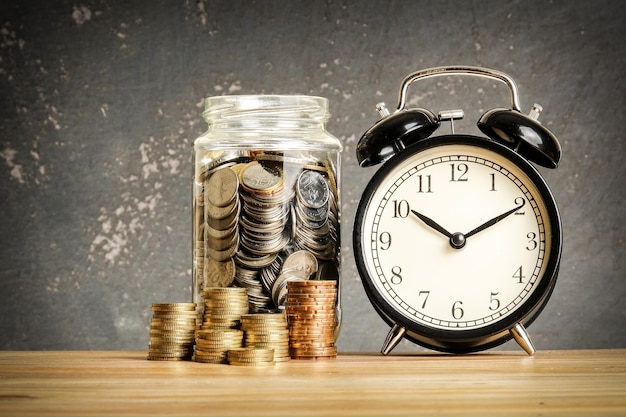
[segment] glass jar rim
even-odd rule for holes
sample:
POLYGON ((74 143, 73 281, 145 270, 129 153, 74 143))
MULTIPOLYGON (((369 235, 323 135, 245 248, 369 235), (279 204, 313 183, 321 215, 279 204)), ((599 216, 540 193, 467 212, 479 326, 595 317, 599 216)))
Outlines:
POLYGON ((260 118, 270 117, 307 119, 325 122, 330 116, 328 109, 328 99, 320 96, 263 94, 261 95, 231 95, 213 96, 205 98, 205 109, 202 115, 205 120, 224 119, 260 118))

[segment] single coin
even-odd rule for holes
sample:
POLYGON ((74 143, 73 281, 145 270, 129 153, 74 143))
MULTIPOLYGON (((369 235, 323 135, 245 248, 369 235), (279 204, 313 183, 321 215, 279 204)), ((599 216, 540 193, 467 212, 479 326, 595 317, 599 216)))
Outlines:
POLYGON ((265 361, 245 362, 231 361, 227 362, 231 365, 236 366, 246 366, 255 367, 270 366, 274 366, 276 361, 272 360, 270 361, 265 361))
POLYGON ((305 170, 299 176, 297 184, 297 194, 299 201, 307 207, 312 208, 319 208, 324 206, 327 204, 329 196, 329 188, 323 175, 318 172, 309 170, 305 170))
POLYGON ((282 188, 283 180, 281 171, 268 165, 263 165, 256 161, 252 161, 242 171, 240 175, 241 184, 251 192, 274 192, 282 188))
POLYGON ((300 250, 289 255, 282 266, 281 273, 284 273, 297 271, 298 275, 306 279, 316 272, 318 268, 318 263, 316 257, 312 253, 305 250, 300 250))
POLYGON ((189 310, 195 310, 196 307, 196 303, 153 303, 151 307, 152 311, 168 311, 189 310))
POLYGON ((223 261, 218 261, 211 258, 206 258, 204 266, 204 282, 206 287, 213 287, 217 286, 222 287, 226 287, 232 284, 235 274, 235 264, 233 260, 229 258, 223 261))
POLYGON ((214 206, 221 207, 228 206, 234 201, 237 196, 238 186, 239 182, 238 177, 235 171, 229 168, 224 168, 213 172, 206 183, 205 191, 208 202, 214 206))

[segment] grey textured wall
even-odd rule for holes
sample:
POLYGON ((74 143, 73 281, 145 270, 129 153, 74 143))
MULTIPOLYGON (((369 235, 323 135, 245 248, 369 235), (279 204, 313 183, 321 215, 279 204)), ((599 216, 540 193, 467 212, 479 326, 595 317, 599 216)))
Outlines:
MULTIPOLYGON (((378 351, 387 330, 367 300, 355 268, 351 245, 353 219, 359 197, 374 170, 358 168, 354 155, 357 139, 376 119, 373 105, 382 100, 394 106, 402 77, 413 71, 432 66, 455 64, 480 65, 506 71, 517 81, 525 111, 536 101, 545 107, 541 119, 561 140, 565 157, 557 171, 543 170, 561 208, 565 243, 560 278, 550 304, 530 329, 538 349, 626 347, 625 180, 626 176, 624 127, 626 46, 624 5, 613 1, 240 1, 179 0, 175 1, 35 0, 1 2, 0 20, 0 349, 147 349, 151 302, 188 301, 191 289, 191 142, 207 127, 200 116, 203 96, 230 94, 308 94, 328 97, 333 115, 327 128, 343 142, 343 328, 338 344, 341 351, 378 351)), ((438 80, 412 91, 411 103, 432 109, 464 108, 468 118, 456 130, 477 134, 474 124, 483 111, 508 104, 506 89, 488 81, 457 77, 438 80)), ((398 350, 415 349, 404 342, 398 350)))

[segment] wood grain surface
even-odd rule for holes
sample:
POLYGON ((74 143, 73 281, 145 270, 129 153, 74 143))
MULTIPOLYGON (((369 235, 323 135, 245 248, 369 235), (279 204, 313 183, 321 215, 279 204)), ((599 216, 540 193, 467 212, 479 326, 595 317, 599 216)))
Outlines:
POLYGON ((184 362, 159 362, 146 360, 146 351, 108 351, 0 352, 0 416, 54 415, 73 416, 109 415, 121 416, 166 415, 273 416, 485 416, 489 415, 506 416, 626 416, 626 349, 619 350, 541 351, 531 358, 520 352, 496 352, 458 356, 440 354, 398 355, 383 357, 379 355, 341 354, 334 360, 294 360, 271 367, 254 368, 184 362))

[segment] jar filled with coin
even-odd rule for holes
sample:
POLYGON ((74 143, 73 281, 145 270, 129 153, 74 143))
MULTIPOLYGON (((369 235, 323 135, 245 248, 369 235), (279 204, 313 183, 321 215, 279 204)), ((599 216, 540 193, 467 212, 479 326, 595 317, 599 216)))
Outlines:
MULTIPOLYGON (((246 288, 250 313, 284 312, 289 281, 336 281, 339 290, 340 271, 340 141, 326 131, 325 124, 329 117, 328 101, 322 97, 277 95, 211 97, 206 99, 203 115, 208 124, 208 130, 194 141, 193 230, 193 301, 201 305, 204 288, 225 287, 246 288)), ((336 296, 335 306, 338 330, 340 319, 340 297, 336 296)))

